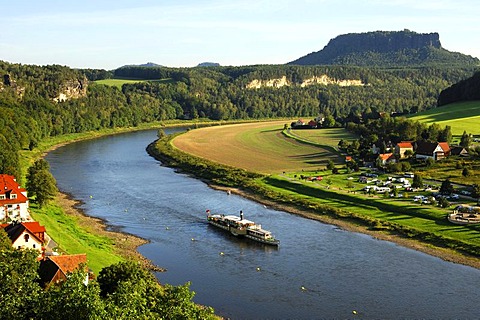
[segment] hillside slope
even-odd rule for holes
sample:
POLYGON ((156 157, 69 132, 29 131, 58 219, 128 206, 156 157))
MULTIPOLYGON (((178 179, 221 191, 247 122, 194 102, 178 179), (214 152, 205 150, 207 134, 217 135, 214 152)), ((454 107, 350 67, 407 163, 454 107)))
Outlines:
POLYGON ((438 105, 440 106, 448 104, 455 102, 466 101, 471 101, 480 100, 480 72, 478 72, 470 78, 461 81, 457 83, 442 91, 439 96, 438 101, 438 105))
POLYGON ((288 63, 295 65, 320 65, 325 64, 387 67, 402 66, 464 65, 479 65, 479 59, 459 53, 449 51, 441 47, 438 33, 421 34, 408 30, 402 31, 379 31, 364 33, 354 33, 341 35, 333 39, 320 51, 311 53, 298 59, 288 63))

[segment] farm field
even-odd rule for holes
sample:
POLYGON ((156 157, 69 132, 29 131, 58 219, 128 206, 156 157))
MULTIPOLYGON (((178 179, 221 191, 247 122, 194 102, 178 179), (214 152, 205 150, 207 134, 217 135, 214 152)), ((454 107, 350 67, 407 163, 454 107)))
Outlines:
POLYGON ((480 135, 480 101, 471 101, 465 102, 455 103, 422 112, 408 117, 409 119, 422 122, 428 124, 436 123, 443 127, 447 125, 451 126, 452 134, 456 136, 461 136, 464 130, 473 135, 480 135))
POLYGON ((148 81, 165 82, 169 82, 173 81, 170 79, 152 80, 132 79, 131 79, 103 79, 105 80, 100 80, 94 81, 95 83, 100 84, 117 87, 121 89, 123 85, 124 84, 128 84, 142 82, 148 81))
POLYGON ((341 139, 351 141, 357 138, 347 131, 336 128, 328 128, 326 129, 306 129, 290 130, 291 134, 303 140, 309 141, 316 144, 321 145, 336 147, 341 139))
MULTIPOLYGON (((271 174, 286 171, 297 171, 322 169, 330 159, 337 163, 341 160, 339 155, 332 152, 332 146, 323 147, 306 144, 284 136, 282 132, 284 125, 290 122, 286 120, 277 120, 269 122, 252 123, 218 126, 192 130, 175 138, 172 143, 177 148, 193 155, 219 163, 245 169, 249 171, 271 174)), ((337 137, 343 135, 344 129, 330 129, 325 131, 324 143, 338 145, 337 137)))

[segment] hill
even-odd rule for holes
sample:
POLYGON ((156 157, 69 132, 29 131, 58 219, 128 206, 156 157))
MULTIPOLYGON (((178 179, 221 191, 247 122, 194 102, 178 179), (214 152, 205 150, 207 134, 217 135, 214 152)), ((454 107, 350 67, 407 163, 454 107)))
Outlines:
POLYGON ((409 119, 422 122, 428 124, 436 123, 443 127, 449 124, 453 135, 462 135, 464 130, 471 134, 478 135, 480 134, 480 101, 471 101, 469 102, 462 102, 454 103, 422 112, 416 114, 408 117, 409 119))
POLYGON ((136 65, 137 64, 125 65, 119 68, 130 67, 142 67, 151 68, 158 67, 162 67, 164 66, 151 62, 147 62, 147 63, 136 65))
POLYGON ((199 64, 198 63, 197 67, 219 67, 220 65, 219 63, 209 62, 203 62, 199 64))
POLYGON ((442 91, 439 96, 438 101, 438 105, 441 106, 455 102, 466 101, 471 101, 480 100, 480 72, 478 72, 470 78, 461 81, 457 83, 442 91))
POLYGON ((438 33, 421 34, 408 30, 401 31, 379 31, 364 33, 354 33, 342 35, 330 40, 328 44, 321 50, 317 52, 313 52, 294 61, 287 63, 295 65, 345 65, 368 66, 387 67, 404 66, 416 66, 461 65, 465 66, 470 65, 480 65, 479 59, 470 56, 455 52, 451 52, 443 48, 440 42, 438 33))

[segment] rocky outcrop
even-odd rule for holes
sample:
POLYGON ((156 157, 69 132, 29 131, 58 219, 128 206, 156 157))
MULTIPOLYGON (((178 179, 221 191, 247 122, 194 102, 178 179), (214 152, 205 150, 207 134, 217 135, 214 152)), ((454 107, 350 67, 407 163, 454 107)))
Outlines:
POLYGON ((334 84, 345 87, 350 86, 362 86, 364 85, 361 80, 347 80, 349 79, 339 80, 331 78, 326 75, 321 75, 323 76, 315 76, 309 79, 305 79, 301 84, 300 87, 305 87, 314 84, 318 84, 329 85, 334 84))
POLYGON ((288 63, 292 65, 348 65, 385 67, 402 66, 433 65, 441 64, 446 65, 456 64, 467 65, 478 65, 479 61, 477 58, 446 50, 441 45, 438 33, 417 33, 406 29, 402 31, 379 31, 363 33, 353 33, 340 35, 330 41, 322 50, 308 54, 298 59, 288 63))
POLYGON ((251 81, 246 87, 248 89, 257 89, 263 87, 268 87, 279 88, 285 86, 290 86, 291 83, 287 80, 286 76, 283 76, 282 78, 266 80, 258 80, 256 79, 251 81))
POLYGON ((361 80, 347 79, 337 79, 331 78, 326 75, 320 75, 308 79, 304 79, 301 83, 293 83, 284 76, 281 78, 267 80, 263 80, 255 79, 246 85, 246 89, 258 89, 264 87, 281 88, 279 87, 295 85, 303 87, 316 84, 327 85, 352 86, 362 86, 364 85, 361 80))
POLYGON ((3 80, 4 81, 0 82, 0 92, 1 92, 7 88, 12 88, 16 94, 20 97, 22 97, 25 91, 25 87, 23 87, 17 84, 17 82, 8 74, 4 74, 3 76, 3 80))
POLYGON ((66 81, 60 85, 60 87, 58 91, 58 95, 52 100, 56 102, 61 102, 86 96, 87 92, 88 81, 85 77, 81 79, 73 79, 66 81))

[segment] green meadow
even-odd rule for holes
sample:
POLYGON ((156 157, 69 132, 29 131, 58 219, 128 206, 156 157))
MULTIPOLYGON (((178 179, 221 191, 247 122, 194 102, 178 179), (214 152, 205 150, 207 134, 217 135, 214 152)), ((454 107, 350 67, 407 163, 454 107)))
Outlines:
POLYGON ((480 135, 480 101, 470 101, 466 102, 459 102, 428 110, 408 117, 409 119, 422 122, 428 124, 436 123, 443 127, 447 125, 451 127, 453 136, 461 136, 464 131, 470 134, 476 135, 480 135))
POLYGON ((151 81, 169 83, 173 81, 172 79, 165 79, 153 80, 133 79, 122 79, 116 78, 114 79, 107 79, 94 81, 95 83, 109 86, 113 86, 118 87, 120 90, 124 84, 130 84, 134 83, 151 81))

